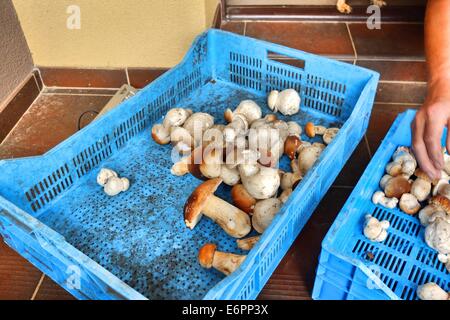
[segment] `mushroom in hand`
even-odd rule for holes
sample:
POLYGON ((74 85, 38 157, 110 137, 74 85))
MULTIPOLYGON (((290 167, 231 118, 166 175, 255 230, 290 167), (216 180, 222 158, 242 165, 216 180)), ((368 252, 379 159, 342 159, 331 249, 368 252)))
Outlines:
POLYGON ((221 178, 216 178, 207 181, 198 186, 189 197, 184 208, 184 217, 186 226, 192 229, 196 226, 204 214, 205 215, 210 218, 220 226, 229 235, 236 238, 241 238, 247 235, 251 230, 251 225, 249 216, 243 211, 237 208, 225 201, 215 196, 214 193, 222 182, 221 178))
POLYGON ((240 255, 229 253, 221 252, 217 250, 217 245, 209 243, 203 246, 199 251, 198 258, 200 265, 204 268, 210 269, 212 267, 219 271, 228 276, 236 270, 242 263, 246 257, 245 255, 240 255))
POLYGON ((368 215, 365 216, 364 231, 363 232, 366 237, 370 240, 374 242, 380 242, 384 241, 387 237, 388 233, 386 232, 390 225, 389 221, 386 220, 380 221, 376 218, 368 214, 368 215))

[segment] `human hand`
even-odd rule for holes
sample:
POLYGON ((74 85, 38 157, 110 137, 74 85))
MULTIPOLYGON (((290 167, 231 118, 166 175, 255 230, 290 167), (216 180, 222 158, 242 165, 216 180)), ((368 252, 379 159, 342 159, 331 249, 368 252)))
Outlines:
MULTIPOLYGON (((441 144, 441 139, 445 126, 450 127, 450 79, 443 79, 429 84, 429 91, 425 103, 417 113, 415 118, 411 126, 413 139, 413 146, 412 148, 421 169, 425 171, 432 179, 439 179, 441 176, 441 171, 444 166, 443 154, 441 144)), ((447 150, 450 151, 450 134, 447 132, 446 145, 447 150)))

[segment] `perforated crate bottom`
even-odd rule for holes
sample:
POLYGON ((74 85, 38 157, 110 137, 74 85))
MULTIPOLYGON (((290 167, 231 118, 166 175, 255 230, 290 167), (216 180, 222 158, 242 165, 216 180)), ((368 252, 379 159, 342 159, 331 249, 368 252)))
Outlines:
MULTIPOLYGON (((390 289, 394 292, 397 297, 407 300, 413 300, 418 298, 416 294, 417 286, 429 282, 437 282, 445 291, 450 291, 450 275, 443 264, 437 258, 437 252, 427 246, 424 240, 424 229, 417 218, 406 214, 397 209, 388 209, 370 204, 365 212, 370 213, 379 220, 389 220, 390 226, 387 239, 381 243, 373 243, 363 236, 361 227, 351 237, 351 241, 347 241, 341 254, 349 259, 357 259, 362 262, 390 289)), ((335 271, 348 273, 351 269, 350 265, 342 260, 343 264, 330 263, 335 271)), ((358 281, 363 288, 368 278, 358 281)), ((364 214, 361 213, 360 227, 363 225, 364 214)))
MULTIPOLYGON (((127 145, 80 180, 72 189, 38 217, 43 222, 65 237, 67 241, 149 299, 200 299, 225 276, 216 271, 203 269, 197 262, 197 254, 200 247, 207 242, 218 243, 219 250, 245 254, 236 247, 235 239, 230 237, 219 227, 207 218, 203 218, 193 231, 186 228, 183 221, 183 207, 188 196, 202 182, 189 175, 177 178, 169 173, 172 163, 170 156, 171 150, 170 146, 159 146, 150 138, 150 126, 140 134, 132 138, 127 145), (96 184, 96 175, 103 166, 117 171, 120 176, 128 177, 132 183, 129 191, 112 198, 105 195, 101 187, 96 184)), ((269 112, 265 102, 265 97, 258 97, 236 86, 220 81, 207 83, 189 95, 177 106, 210 113, 215 117, 217 123, 223 123, 223 112, 227 106, 234 109, 242 99, 254 99, 262 106, 264 115, 269 112)), ((290 119, 298 122, 303 125, 308 121, 329 126, 341 126, 341 123, 330 123, 335 118, 301 112, 290 119)), ((229 199, 229 187, 223 186, 216 192, 221 198, 229 199)), ((280 166, 286 170, 289 166, 289 161, 285 157, 280 166)))

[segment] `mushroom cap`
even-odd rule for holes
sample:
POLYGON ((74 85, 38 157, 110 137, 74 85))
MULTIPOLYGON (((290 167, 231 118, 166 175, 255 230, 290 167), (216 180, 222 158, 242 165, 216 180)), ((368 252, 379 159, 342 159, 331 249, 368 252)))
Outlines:
POLYGON ((402 176, 396 176, 389 180, 386 184, 385 190, 384 190, 386 197, 400 199, 403 194, 405 193, 409 193, 411 189, 411 185, 407 179, 402 176))
POLYGON ((277 169, 260 166, 260 170, 257 174, 247 177, 241 176, 242 183, 250 195, 256 199, 266 199, 274 196, 278 190, 280 183, 280 177, 277 169))
POLYGON ((440 195, 435 195, 437 196, 432 197, 429 202, 430 205, 433 205, 438 208, 450 215, 450 200, 444 196, 440 195))
POLYGON ((425 230, 425 242, 432 248, 436 250, 441 254, 450 254, 450 216, 443 212, 436 212, 430 217, 428 225, 425 230))
POLYGON ((184 123, 183 126, 191 135, 192 137, 196 139, 198 138, 202 138, 203 132, 214 125, 214 117, 207 113, 197 112, 188 117, 184 123), (195 129, 200 130, 200 132, 196 133, 195 134, 195 129), (196 134, 201 134, 201 136, 197 138, 196 134))
POLYGON ((170 141, 170 133, 168 129, 166 128, 161 124, 156 124, 152 127, 152 131, 151 134, 154 141, 159 144, 162 145, 168 144, 170 141))
POLYGON ((324 141, 326 145, 330 144, 335 137, 338 133, 339 132, 339 128, 329 128, 327 129, 326 129, 323 135, 323 141, 324 141))
POLYGON ((231 109, 227 108, 224 113, 224 118, 228 123, 232 122, 233 118, 233 111, 231 109))
POLYGON ((448 199, 450 199, 450 185, 448 181, 446 180, 441 179, 440 181, 441 181, 440 183, 436 184, 435 188, 437 189, 437 194, 438 194, 447 198, 448 199))
POLYGON ((97 183, 102 186, 104 186, 107 182, 109 178, 118 176, 116 172, 110 169, 106 168, 102 168, 99 172, 97 176, 97 183))
POLYGON ((238 170, 235 168, 228 168, 224 163, 223 165, 222 163, 220 176, 225 184, 232 186, 236 185, 240 180, 240 176, 238 170))
POLYGON ((415 196, 409 193, 404 193, 401 197, 400 199, 399 206, 402 211, 408 214, 413 215, 417 213, 420 209, 421 208, 420 204, 415 196))
POLYGON ((391 178, 392 180, 392 176, 388 174, 385 174, 380 181, 380 187, 384 190, 386 186, 386 184, 391 178))
POLYGON ((301 143, 301 141, 297 136, 291 135, 286 138, 284 145, 284 153, 292 160, 295 158, 297 150, 301 143))
POLYGON ((178 127, 171 127, 170 132, 170 140, 172 144, 176 144, 178 142, 183 142, 188 145, 192 145, 192 137, 188 131, 185 128, 176 126, 178 127))
POLYGON ((207 243, 200 248, 198 255, 198 260, 201 266, 208 269, 212 267, 214 256, 217 249, 216 245, 211 243, 207 243))
POLYGON ((243 114, 250 125, 256 120, 260 119, 262 116, 262 111, 258 104, 255 101, 251 100, 244 100, 240 102, 240 103, 236 108, 234 112, 234 114, 243 114))
POLYGON ((293 121, 289 121, 287 122, 288 128, 288 134, 291 136, 295 136, 300 137, 301 133, 302 133, 302 129, 300 125, 297 122, 293 121))
POLYGON ((207 202, 209 197, 214 194, 214 193, 222 182, 222 178, 215 178, 202 183, 196 188, 189 197, 184 207, 184 217, 186 225, 191 229, 193 229, 200 219, 202 215, 201 211, 207 202))
POLYGON ((292 115, 298 113, 300 106, 301 99, 297 91, 293 89, 286 89, 279 93, 276 103, 276 107, 282 114, 287 115, 292 115))
POLYGON ((316 133, 315 132, 315 127, 313 123, 312 122, 308 122, 305 126, 305 132, 308 137, 312 138, 314 137, 316 133))
POLYGON ((310 145, 312 146, 307 146, 303 148, 299 151, 298 160, 298 168, 301 174, 304 175, 311 169, 317 160, 320 156, 322 149, 321 147, 314 145, 310 145))
POLYGON ((192 110, 188 109, 178 108, 173 108, 169 110, 164 118, 163 123, 164 127, 169 128, 175 126, 179 126, 183 125, 187 118, 192 114, 192 110))
POLYGON ((414 173, 414 174, 416 177, 424 180, 431 183, 434 180, 430 178, 422 169, 418 168, 417 168, 414 173))
POLYGON ((276 198, 271 198, 263 200, 257 202, 254 209, 252 219, 252 224, 255 230, 259 233, 263 233, 265 230, 271 223, 273 219, 282 206, 282 202, 276 198))
POLYGON ((429 220, 433 214, 440 210, 434 205, 431 204, 426 206, 420 210, 418 216, 420 221, 423 226, 427 226, 429 224, 429 220))
POLYGON ((257 200, 250 195, 242 184, 237 184, 232 187, 231 192, 231 196, 233 200, 233 202, 236 206, 237 207, 248 214, 252 214, 255 205, 257 200))

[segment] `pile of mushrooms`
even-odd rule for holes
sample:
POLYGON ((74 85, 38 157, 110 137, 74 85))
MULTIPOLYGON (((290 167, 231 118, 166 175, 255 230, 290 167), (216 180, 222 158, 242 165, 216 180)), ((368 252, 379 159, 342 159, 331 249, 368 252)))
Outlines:
MULTIPOLYGON (((413 154, 408 147, 399 146, 394 153, 391 162, 386 165, 386 173, 382 178, 379 185, 381 189, 375 192, 372 197, 372 203, 390 209, 394 209, 399 205, 401 211, 409 215, 417 215, 420 222, 425 228, 424 239, 427 245, 436 251, 438 260, 445 264, 446 268, 450 273, 450 156, 443 149, 445 165, 441 173, 441 178, 436 180, 430 179, 424 171, 417 167, 417 162, 413 154)), ((370 241, 384 241, 387 236, 386 230, 389 225, 388 221, 381 222, 367 215, 364 227, 364 234, 370 241), (382 226, 384 222, 386 229, 382 226)), ((431 283, 420 287, 417 292, 421 299, 445 298, 447 294, 435 284, 431 283)))
MULTIPOLYGON (((204 181, 195 189, 186 202, 184 209, 184 220, 187 227, 193 230, 204 216, 218 224, 228 235, 237 239, 237 247, 243 250, 251 250, 261 236, 245 238, 253 229, 261 235, 270 225, 282 206, 289 198, 296 186, 313 166, 325 148, 338 133, 339 128, 329 128, 311 123, 307 123, 305 134, 312 139, 315 135, 323 137, 323 143, 301 141, 302 127, 294 121, 282 121, 274 112, 264 115, 260 106, 253 100, 244 100, 234 109, 227 109, 224 113, 225 124, 216 124, 214 117, 206 113, 177 108, 169 110, 162 123, 154 125, 152 129, 152 136, 155 142, 162 145, 171 143, 173 147, 172 155, 177 157, 171 169, 172 174, 178 176, 190 174, 204 181), (222 183, 231 187, 232 204, 214 195, 215 191, 222 183), (277 166, 284 154, 291 160, 291 172, 280 171, 277 166)), ((206 268, 213 267, 227 274, 233 271, 235 266, 244 260, 232 254, 223 254, 216 250, 215 245, 207 244, 199 251, 199 262, 206 268)), ((289 89, 279 92, 274 90, 269 94, 267 102, 270 109, 288 116, 298 113, 300 109, 300 97, 294 89, 289 89)))

